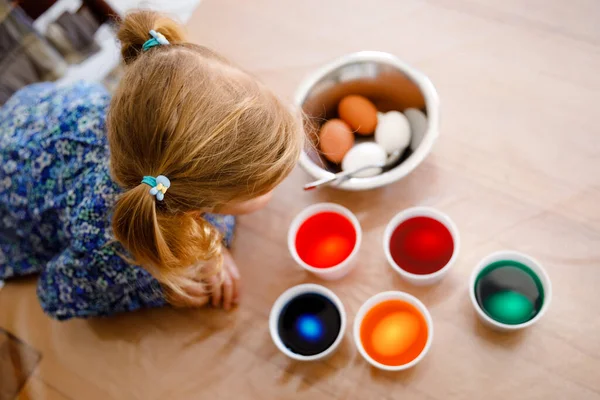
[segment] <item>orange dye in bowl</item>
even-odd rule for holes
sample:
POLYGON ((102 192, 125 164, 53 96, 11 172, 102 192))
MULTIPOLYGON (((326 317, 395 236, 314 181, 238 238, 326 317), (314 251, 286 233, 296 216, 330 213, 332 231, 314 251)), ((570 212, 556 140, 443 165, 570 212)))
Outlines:
POLYGON ((330 268, 339 264, 349 257, 355 247, 357 239, 357 233, 351 221, 343 215, 333 212, 328 211, 315 214, 302 223, 296 234, 295 244, 298 255, 306 264, 316 268, 330 268))
POLYGON ((401 300, 387 300, 376 305, 368 311, 363 319, 360 329, 360 340, 367 354, 374 360, 382 364, 390 366, 397 366, 409 363, 421 354, 428 340, 428 328, 425 318, 416 307, 409 303, 401 300))

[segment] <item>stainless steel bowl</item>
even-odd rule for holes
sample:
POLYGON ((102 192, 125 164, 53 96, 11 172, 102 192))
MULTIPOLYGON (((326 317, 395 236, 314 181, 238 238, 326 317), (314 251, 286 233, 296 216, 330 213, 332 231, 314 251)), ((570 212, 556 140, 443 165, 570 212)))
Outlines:
MULTIPOLYGON (((431 81, 422 73, 406 64, 389 53, 370 51, 364 51, 344 56, 321 68, 305 79, 296 92, 295 101, 296 106, 302 109, 305 115, 305 129, 315 145, 301 154, 300 165, 315 179, 325 178, 339 171, 339 167, 327 161, 318 151, 317 136, 320 125, 326 120, 337 116, 337 105, 342 98, 349 94, 360 94, 372 100, 379 111, 402 110, 411 107, 421 109, 427 118, 427 129, 421 142, 414 151, 407 150, 397 166, 379 175, 366 178, 352 178, 335 187, 347 190, 365 190, 380 187, 396 181, 407 175, 417 167, 431 151, 438 135, 439 123, 439 101, 437 93, 431 81)), ((362 138, 358 140, 373 140, 362 138)))

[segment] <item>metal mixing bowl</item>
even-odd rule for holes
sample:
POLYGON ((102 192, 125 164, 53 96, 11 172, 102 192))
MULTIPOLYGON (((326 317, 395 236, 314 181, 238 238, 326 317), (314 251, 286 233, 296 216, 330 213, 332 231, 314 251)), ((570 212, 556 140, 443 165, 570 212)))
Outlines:
MULTIPOLYGON (((370 51, 364 51, 344 56, 321 68, 305 79, 296 92, 295 104, 304 111, 305 130, 314 144, 301 154, 300 165, 315 179, 325 178, 339 171, 339 166, 329 162, 318 151, 318 131, 323 122, 328 119, 337 117, 337 105, 344 96, 351 94, 359 94, 368 98, 383 112, 394 110, 402 111, 410 107, 419 109, 427 116, 427 129, 421 142, 414 151, 408 149, 395 167, 376 176, 363 178, 352 178, 335 187, 347 190, 367 190, 387 185, 400 179, 407 175, 419 165, 431 151, 438 134, 439 120, 439 101, 437 93, 432 83, 426 76, 389 53, 370 51)), ((360 138, 356 141, 373 140, 372 138, 360 138)))

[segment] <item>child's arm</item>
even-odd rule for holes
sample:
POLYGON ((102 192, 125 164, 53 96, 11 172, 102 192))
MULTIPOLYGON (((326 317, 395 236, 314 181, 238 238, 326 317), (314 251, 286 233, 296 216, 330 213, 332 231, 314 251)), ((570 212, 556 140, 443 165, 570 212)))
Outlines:
POLYGON ((108 245, 101 248, 92 250, 88 253, 81 253, 69 247, 47 264, 38 281, 38 296, 43 309, 51 317, 61 320, 77 317, 87 317, 102 316, 149 307, 156 307, 166 304, 161 286, 148 272, 141 268, 126 263, 117 253, 114 245, 108 245))
MULTIPOLYGON (((38 284, 38 297, 45 312, 54 318, 64 320, 76 317, 84 317, 105 316, 127 311, 133 311, 141 308, 158 307, 167 304, 164 291, 159 282, 143 268, 129 264, 121 256, 118 252, 124 252, 116 242, 106 242, 102 232, 107 228, 107 222, 99 215, 91 218, 89 212, 91 199, 85 199, 73 213, 74 239, 69 247, 47 264, 40 276, 38 284), (85 215, 85 225, 80 219, 85 215)), ((225 242, 228 246, 233 236, 235 219, 230 216, 208 214, 204 217, 223 234, 225 242)), ((235 291, 225 285, 223 289, 224 305, 228 309, 231 302, 237 302, 237 283, 239 275, 236 268, 232 273, 227 274, 226 278, 233 274, 235 291)), ((186 301, 187 306, 198 307, 208 302, 208 297, 204 298, 200 293, 191 293, 195 298, 195 302, 186 301)), ((221 282, 212 286, 221 292, 221 282)), ((226 257, 227 265, 231 263, 227 253, 226 257)), ((199 284, 198 288, 206 288, 204 284, 199 284)), ((221 295, 217 300, 220 304, 221 295)))
MULTIPOLYGON (((107 316, 117 313, 145 308, 162 306, 167 303, 165 294, 160 284, 144 269, 126 263, 116 252, 112 244, 104 248, 80 256, 70 248, 66 250, 50 262, 41 274, 38 283, 38 295, 43 310, 52 317, 61 320, 79 317, 107 316)), ((213 306, 222 306, 227 310, 238 302, 239 294, 239 272, 228 251, 225 250, 222 274, 214 277, 210 281, 184 288, 189 297, 179 299, 173 292, 168 300, 171 305, 182 307, 200 307, 212 302, 213 306)))
POLYGON ((103 316, 141 308, 161 306, 166 303, 161 286, 146 270, 130 264, 120 256, 126 253, 119 244, 113 240, 109 214, 105 211, 112 203, 111 199, 116 195, 109 191, 94 190, 90 188, 99 187, 111 188, 101 179, 108 179, 102 174, 96 175, 89 173, 89 181, 85 182, 90 189, 81 192, 81 200, 75 197, 73 201, 76 205, 71 209, 65 228, 65 234, 69 239, 68 246, 53 258, 43 267, 38 283, 38 295, 43 309, 48 315, 61 320, 77 317, 103 316))

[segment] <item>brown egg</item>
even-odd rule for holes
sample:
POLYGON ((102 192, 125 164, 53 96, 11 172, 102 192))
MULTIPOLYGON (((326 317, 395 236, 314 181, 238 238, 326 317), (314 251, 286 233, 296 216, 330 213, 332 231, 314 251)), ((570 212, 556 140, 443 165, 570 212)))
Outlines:
POLYGON ((377 109, 371 101, 365 97, 358 95, 350 95, 343 98, 338 105, 338 112, 341 119, 347 123, 355 131, 361 134, 366 135, 372 134, 375 130, 377 123, 377 109))
POLYGON ((319 136, 320 142, 320 148, 326 158, 331 161, 336 163, 340 163, 346 154, 354 145, 354 136, 350 127, 343 121, 339 119, 330 119, 321 127, 319 136))

